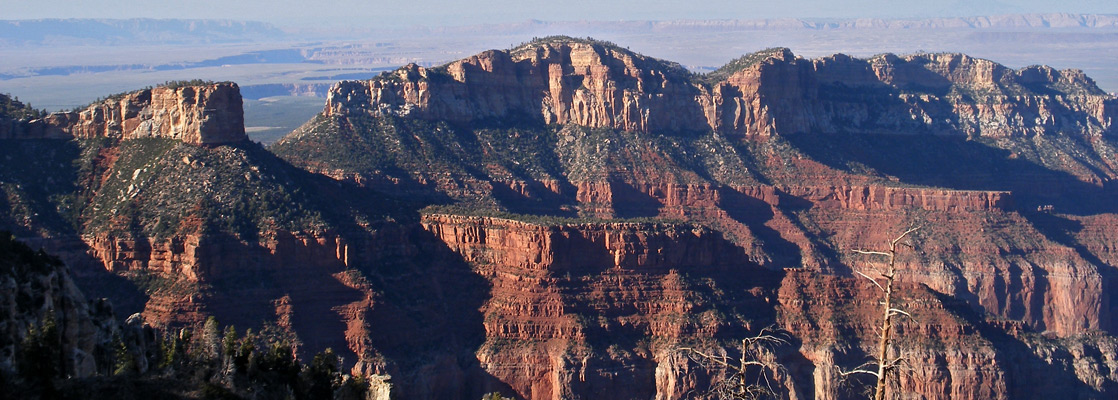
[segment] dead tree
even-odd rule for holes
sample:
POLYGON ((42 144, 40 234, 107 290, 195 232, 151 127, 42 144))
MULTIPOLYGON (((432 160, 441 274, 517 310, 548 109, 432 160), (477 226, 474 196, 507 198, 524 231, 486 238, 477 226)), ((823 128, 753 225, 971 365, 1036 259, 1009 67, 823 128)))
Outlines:
POLYGON ((678 349, 687 353, 689 358, 708 370, 725 369, 729 375, 713 384, 705 394, 720 399, 743 399, 748 400, 780 398, 779 391, 775 389, 772 379, 776 379, 783 367, 773 360, 772 352, 774 348, 790 344, 785 334, 773 328, 765 328, 755 336, 742 339, 739 358, 735 358, 725 354, 720 355, 708 353, 691 347, 685 347, 678 349))
POLYGON ((882 309, 883 317, 879 334, 878 350, 874 361, 862 365, 851 371, 840 373, 844 376, 861 373, 873 375, 877 378, 874 399, 879 400, 884 400, 887 387, 887 377, 896 370, 898 365, 903 361, 903 357, 890 356, 889 350, 892 339, 893 317, 899 315, 911 317, 909 313, 893 306, 894 286, 897 271, 895 264, 898 246, 913 247, 901 241, 920 227, 915 227, 906 231, 891 241, 887 251, 862 250, 861 249, 852 251, 857 254, 883 257, 887 257, 887 266, 885 271, 880 272, 880 278, 875 278, 858 271, 853 272, 868 280, 882 292, 882 309), (865 369, 874 364, 878 365, 876 371, 865 369))

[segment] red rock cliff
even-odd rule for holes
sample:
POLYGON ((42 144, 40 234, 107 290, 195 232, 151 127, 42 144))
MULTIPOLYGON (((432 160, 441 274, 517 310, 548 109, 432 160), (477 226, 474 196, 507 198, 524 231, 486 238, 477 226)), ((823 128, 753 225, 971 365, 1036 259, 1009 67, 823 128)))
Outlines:
MULTIPOLYGON (((497 218, 444 215, 427 215, 422 222, 426 229, 472 264, 492 285, 483 308, 486 341, 476 353, 482 367, 525 399, 559 399, 591 393, 608 398, 651 398, 657 395, 657 387, 631 384, 636 381, 650 381, 662 356, 667 363, 687 362, 671 356, 671 343, 696 338, 711 338, 724 329, 706 294, 711 288, 696 289, 694 279, 724 272, 737 275, 736 282, 763 281, 768 271, 741 263, 740 250, 711 230, 687 225, 616 223, 546 226, 497 218), (649 338, 640 345, 601 345, 602 337, 649 338)), ((737 304, 757 304, 759 296, 751 295, 727 300, 737 304)))
MULTIPOLYGON (((704 388, 709 376, 675 349, 680 345, 718 346, 719 341, 774 322, 803 342, 778 355, 787 369, 783 380, 773 384, 793 398, 839 399, 848 397, 839 370, 861 364, 872 350, 879 311, 876 288, 864 281, 800 269, 775 273, 759 268, 733 254, 741 252, 715 233, 682 225, 610 223, 548 226, 487 217, 430 215, 423 217, 424 228, 472 264, 491 284, 482 312, 487 340, 476 353, 481 367, 518 396, 530 399, 560 399, 592 393, 603 398, 682 398, 704 388), (638 342, 626 342, 623 338, 644 338, 638 342)), ((1110 373, 1118 363, 1099 352, 1115 348, 1116 343, 1108 336, 1087 336, 1056 342, 1024 333, 1028 329, 1019 322, 991 319, 950 294, 953 289, 911 283, 927 277, 908 277, 900 284, 901 306, 917 317, 900 322, 896 347, 908 360, 897 382, 901 391, 936 399, 1007 398, 1101 392, 1114 380, 1110 373), (1082 368, 1066 364, 1077 358, 1082 368)), ((905 275, 923 273, 905 257, 905 275)), ((1060 283, 1047 290, 1068 292, 1060 283)), ((1052 271, 1053 279, 1068 272, 1052 271)))

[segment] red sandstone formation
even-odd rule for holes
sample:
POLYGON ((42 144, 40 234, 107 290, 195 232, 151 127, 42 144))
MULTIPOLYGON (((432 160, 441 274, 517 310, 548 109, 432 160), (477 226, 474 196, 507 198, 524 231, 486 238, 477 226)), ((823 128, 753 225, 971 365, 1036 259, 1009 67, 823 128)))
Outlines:
MULTIPOLYGON (((746 318, 746 329, 759 329, 748 322, 764 323, 766 307, 776 307, 777 323, 803 341, 797 353, 784 355, 791 375, 787 390, 797 398, 846 398, 835 368, 856 366, 865 355, 855 343, 872 342, 877 311, 875 289, 864 282, 806 270, 788 271, 782 280, 734 255, 742 251, 711 232, 670 225, 617 223, 585 225, 544 226, 491 218, 434 215, 424 218, 424 227, 473 264, 494 284, 483 310, 488 341, 478 352, 482 366, 524 398, 543 399, 564 398, 591 389, 601 396, 677 398, 701 387, 705 374, 672 349, 680 344, 705 343, 742 328, 721 312, 727 304, 750 304, 735 317, 746 318), (610 347, 607 355, 595 353, 594 338, 612 332, 647 339, 633 347, 610 347), (612 382, 648 376, 654 368, 656 378, 653 387, 624 387, 612 382)), ((914 361, 901 370, 900 390, 937 398, 1014 398, 1029 392, 1036 379, 1052 379, 1036 392, 1054 395, 1086 384, 1101 391, 1115 362, 1109 358, 1098 368, 1068 369, 1049 377, 1044 371, 1061 368, 1064 356, 1033 355, 1048 346, 1040 337, 1014 339, 987 321, 965 301, 952 298, 950 289, 903 284, 903 306, 917 317, 901 323, 899 352, 914 361)), ((1106 335, 1074 339, 1091 351, 1112 348, 1116 343, 1106 335)), ((906 282, 938 278, 921 276, 921 265, 908 261, 903 268, 906 282)), ((1024 328, 1008 323, 1010 333, 1024 328)))
POLYGON ((795 58, 785 50, 734 74, 714 88, 714 104, 723 104, 723 108, 712 113, 720 122, 711 125, 726 131, 763 134, 809 132, 896 133, 902 132, 995 137, 1022 136, 1077 132, 1084 135, 1097 136, 1112 132, 1116 101, 1096 87, 1093 81, 1078 70, 1057 71, 1047 67, 1030 67, 1015 71, 990 61, 959 54, 923 54, 900 57, 889 54, 865 60, 839 55, 813 60, 795 58))

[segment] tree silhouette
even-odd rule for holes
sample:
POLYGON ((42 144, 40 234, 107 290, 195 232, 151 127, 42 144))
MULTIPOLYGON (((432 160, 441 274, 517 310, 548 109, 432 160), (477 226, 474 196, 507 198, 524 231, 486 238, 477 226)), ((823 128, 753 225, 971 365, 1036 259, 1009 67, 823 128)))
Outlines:
POLYGON ((912 247, 911 245, 902 241, 909 235, 920 228, 914 227, 907 230, 897 237, 889 242, 889 248, 885 251, 868 250, 860 249, 852 250, 856 254, 881 257, 887 257, 886 271, 878 271, 880 278, 875 278, 859 271, 853 271, 858 275, 872 282, 882 293, 882 321, 879 335, 878 350, 874 360, 857 367, 853 370, 839 373, 844 377, 856 374, 868 374, 876 377, 876 384, 874 394, 875 400, 884 400, 888 387, 888 377, 896 371, 898 365, 903 361, 903 357, 890 355, 890 344, 892 340, 893 317, 900 315, 911 317, 909 313, 893 306, 894 294, 894 284, 897 272, 895 261, 899 246, 912 247), (876 364, 876 371, 867 368, 876 364))

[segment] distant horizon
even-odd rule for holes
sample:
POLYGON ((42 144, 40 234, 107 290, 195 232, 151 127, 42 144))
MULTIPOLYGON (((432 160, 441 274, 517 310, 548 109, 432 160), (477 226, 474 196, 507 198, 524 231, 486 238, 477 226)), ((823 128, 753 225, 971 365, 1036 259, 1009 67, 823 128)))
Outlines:
POLYGON ((228 22, 244 24, 257 24, 266 25, 272 28, 314 31, 318 30, 327 31, 333 28, 340 30, 373 30, 430 29, 434 30, 491 26, 499 26, 514 27, 518 25, 531 23, 552 24, 607 23, 611 22, 622 23, 728 22, 791 21, 799 21, 825 23, 836 23, 866 20, 891 21, 926 21, 1024 16, 1056 16, 1060 15, 1083 16, 1118 17, 1118 12, 1102 13, 1053 12, 1030 12, 1026 13, 1008 13, 958 16, 896 17, 789 17, 747 18, 696 18, 608 20, 602 19, 544 19, 532 18, 495 22, 478 22, 470 24, 456 24, 396 26, 333 26, 329 27, 288 24, 256 19, 163 17, 61 17, 27 18, 0 18, 0 22, 9 23, 59 21, 133 21, 228 22))
POLYGON ((291 0, 248 0, 233 2, 214 0, 181 1, 177 0, 84 0, 43 1, 34 3, 18 0, 0 0, 4 20, 75 19, 163 19, 257 21, 284 27, 331 29, 382 27, 387 28, 463 26, 486 24, 505 24, 532 21, 558 22, 569 21, 663 21, 686 20, 855 19, 863 18, 912 19, 995 16, 1010 14, 1118 14, 1118 1, 1076 0, 1056 3, 1036 0, 921 1, 917 0, 857 0, 841 2, 818 0, 793 0, 779 4, 755 0, 711 0, 699 5, 686 5, 675 2, 624 0, 606 1, 574 0, 561 3, 533 0, 490 0, 480 4, 455 2, 445 0, 402 2, 347 0, 308 3, 291 0))
MULTIPOLYGON (((774 20, 807 20, 820 21, 843 20, 875 19, 896 20, 955 19, 1012 16, 1079 15, 1118 16, 1118 11, 1105 13, 1087 12, 1017 12, 965 15, 935 16, 859 16, 841 17, 807 16, 752 17, 732 18, 728 17, 714 18, 668 18, 646 19, 604 19, 600 18, 566 19, 552 19, 530 18, 497 22, 478 22, 478 24, 513 24, 527 22, 545 22, 550 23, 561 22, 645 22, 688 21, 751 21, 774 20)), ((223 17, 150 17, 146 16, 124 17, 43 17, 9 18, 2 16, 0 21, 69 21, 84 20, 95 21, 99 20, 110 21, 144 20, 163 21, 220 21, 274 23, 263 19, 247 19, 223 17)))

